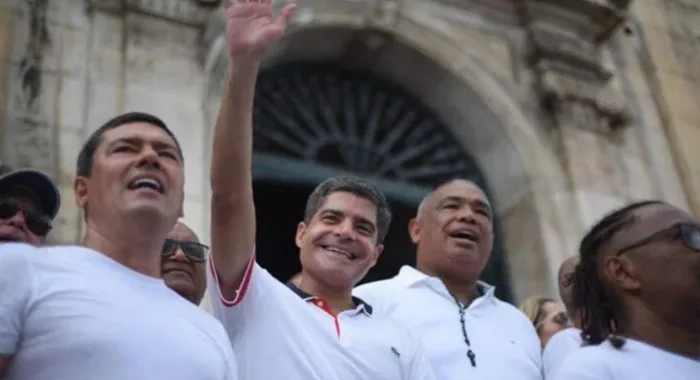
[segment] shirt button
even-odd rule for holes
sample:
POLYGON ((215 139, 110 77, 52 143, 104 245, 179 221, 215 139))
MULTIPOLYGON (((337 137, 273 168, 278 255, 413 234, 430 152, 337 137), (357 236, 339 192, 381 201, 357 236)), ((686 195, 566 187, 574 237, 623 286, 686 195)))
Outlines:
POLYGON ((317 304, 319 307, 323 307, 324 306, 324 302, 322 301, 318 301, 317 304))

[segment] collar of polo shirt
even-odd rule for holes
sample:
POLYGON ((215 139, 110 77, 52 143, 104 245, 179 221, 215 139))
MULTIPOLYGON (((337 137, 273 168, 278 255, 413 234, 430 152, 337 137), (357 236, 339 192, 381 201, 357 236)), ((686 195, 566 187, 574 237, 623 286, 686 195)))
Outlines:
MULTIPOLYGON (((404 265, 400 270, 398 275, 396 277, 399 282, 408 288, 423 284, 427 284, 432 280, 436 280, 441 282, 438 278, 429 276, 410 266, 404 265)), ((485 300, 495 300, 495 287, 482 281, 477 281, 477 290, 479 297, 485 300)))
MULTIPOLYGON (((320 306, 315 302, 322 301, 320 297, 315 296, 308 293, 303 290, 290 281, 286 283, 287 288, 288 287, 305 301, 308 302, 312 302, 318 306, 320 306)), ((356 311, 365 313, 368 316, 372 316, 373 307, 361 299, 357 297, 353 296, 352 299, 356 306, 356 311)))

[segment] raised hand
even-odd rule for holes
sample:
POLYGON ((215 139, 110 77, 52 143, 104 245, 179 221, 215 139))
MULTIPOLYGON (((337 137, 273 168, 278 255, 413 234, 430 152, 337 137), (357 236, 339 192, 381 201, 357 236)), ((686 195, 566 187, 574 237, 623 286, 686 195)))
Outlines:
POLYGON ((289 4, 284 7, 277 19, 273 20, 271 0, 223 0, 226 12, 226 34, 230 56, 248 55, 260 57, 265 53, 270 46, 281 38, 288 22, 295 8, 295 4, 289 4))

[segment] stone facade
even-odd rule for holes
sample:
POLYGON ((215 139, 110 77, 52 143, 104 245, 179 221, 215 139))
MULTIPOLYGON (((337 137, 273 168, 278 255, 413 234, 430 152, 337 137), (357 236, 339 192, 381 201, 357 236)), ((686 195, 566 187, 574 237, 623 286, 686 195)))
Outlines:
MULTIPOLYGON (((700 49, 700 3, 696 0, 528 0, 517 2, 509 0, 301 0, 288 34, 264 63, 269 67, 292 60, 324 61, 339 54, 339 46, 353 46, 354 63, 402 86, 442 118, 465 149, 476 159, 488 182, 502 226, 516 300, 534 293, 552 293, 558 264, 575 251, 583 230, 608 210, 634 198, 658 197, 700 214, 700 157, 692 145, 700 141, 700 49)), ((162 116, 184 143, 187 173, 185 219, 200 236, 208 236, 208 184, 206 176, 211 134, 226 63, 222 11, 209 1, 82 0, 36 1, 3 0, 0 6, 0 84, 0 120, 3 159, 15 165, 37 167, 50 173, 59 181, 64 203, 53 239, 57 242, 75 242, 83 230, 81 213, 72 203, 72 181, 77 150, 87 134, 116 113, 139 109, 162 116)))

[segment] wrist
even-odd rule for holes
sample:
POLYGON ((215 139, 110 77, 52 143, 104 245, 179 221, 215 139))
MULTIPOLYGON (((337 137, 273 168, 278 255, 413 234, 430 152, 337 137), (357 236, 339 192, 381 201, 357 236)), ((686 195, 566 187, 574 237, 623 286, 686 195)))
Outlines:
POLYGON ((259 57, 248 55, 236 55, 229 58, 228 67, 228 71, 229 77, 242 75, 256 75, 260 67, 261 63, 261 58, 259 57))

